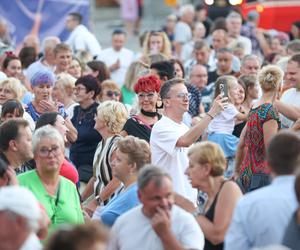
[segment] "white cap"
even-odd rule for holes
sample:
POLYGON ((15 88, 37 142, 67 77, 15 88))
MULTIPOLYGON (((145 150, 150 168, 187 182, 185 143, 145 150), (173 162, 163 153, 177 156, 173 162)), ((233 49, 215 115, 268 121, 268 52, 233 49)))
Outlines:
POLYGON ((0 188, 0 211, 8 210, 18 215, 22 216, 26 218, 30 221, 38 221, 41 217, 41 209, 37 200, 31 191, 24 187, 16 186, 6 186, 8 187, 4 187, 0 188))

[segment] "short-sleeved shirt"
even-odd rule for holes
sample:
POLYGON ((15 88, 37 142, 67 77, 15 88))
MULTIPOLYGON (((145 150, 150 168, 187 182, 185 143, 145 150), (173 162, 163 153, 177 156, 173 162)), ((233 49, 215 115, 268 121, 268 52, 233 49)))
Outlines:
POLYGON ((264 123, 273 120, 277 121, 278 127, 279 129, 281 125, 278 112, 275 109, 272 104, 268 103, 263 104, 250 110, 246 126, 245 141, 245 148, 246 152, 241 166, 240 177, 240 183, 247 192, 250 185, 251 177, 254 174, 262 173, 263 174, 270 174, 270 170, 267 165, 265 148, 263 127, 264 123))
MULTIPOLYGON (((30 115, 34 122, 36 122, 42 114, 37 112, 37 111, 32 103, 33 102, 30 102, 25 109, 28 114, 30 115)), ((68 116, 64 108, 64 105, 60 103, 58 107, 58 113, 65 118, 68 116)))
POLYGON ((213 133, 232 134, 232 133, 234 129, 235 122, 234 119, 235 117, 238 113, 238 111, 233 104, 228 104, 227 108, 225 109, 214 118, 210 123, 207 131, 209 134, 213 133))
POLYGON ((38 175, 36 169, 17 176, 21 186, 24 186, 31 190, 37 199, 44 207, 48 215, 51 220, 51 224, 49 230, 49 234, 60 224, 80 224, 84 222, 83 215, 80 205, 79 196, 76 189, 75 185, 69 180, 61 176, 60 177, 60 182, 58 190, 56 195, 54 196, 49 195, 41 181, 38 175))
MULTIPOLYGON (((111 238, 109 243, 108 250, 132 250, 136 249, 151 250, 160 250, 164 249, 161 241, 159 237, 155 232, 152 227, 150 218, 145 216, 142 210, 142 204, 132 209, 118 218, 111 231, 111 238)), ((198 224, 191 214, 178 207, 173 205, 171 212, 171 231, 174 236, 185 249, 203 250, 204 246, 204 236, 198 224)))
POLYGON ((132 208, 140 204, 137 193, 137 184, 135 183, 131 186, 129 186, 127 190, 123 192, 119 192, 116 196, 112 198, 108 204, 104 206, 100 212, 100 218, 103 223, 108 226, 112 226, 115 222, 118 217, 126 212, 132 208))
MULTIPOLYGON (((281 98, 281 101, 286 104, 296 107, 300 107, 300 91, 295 88, 290 88, 284 92, 281 98)), ((290 128, 293 124, 294 122, 286 117, 282 115, 280 115, 281 120, 283 129, 284 128, 290 128)))
POLYGON ((164 115, 153 127, 150 139, 150 143, 152 155, 152 163, 160 167, 166 171, 172 177, 173 183, 173 187, 174 191, 182 195, 193 202, 196 202, 197 191, 193 189, 185 174, 185 171, 188 166, 187 147, 177 147, 176 144, 179 138, 187 132, 188 128, 185 124, 176 122, 164 115))
POLYGON ((174 40, 179 43, 184 44, 192 40, 192 32, 190 26, 184 22, 180 21, 176 23, 175 30, 174 32, 175 36, 174 40))
MULTIPOLYGON (((119 135, 115 135, 113 136, 108 138, 104 140, 104 139, 99 143, 95 152, 95 153, 93 161, 93 175, 95 179, 94 188, 94 192, 95 196, 99 195, 105 186, 111 181, 113 177, 112 174, 111 164, 111 159, 112 153, 116 150, 117 146, 117 142, 119 141, 120 137, 119 135)), ((114 194, 112 194, 104 203, 105 205, 114 194)))

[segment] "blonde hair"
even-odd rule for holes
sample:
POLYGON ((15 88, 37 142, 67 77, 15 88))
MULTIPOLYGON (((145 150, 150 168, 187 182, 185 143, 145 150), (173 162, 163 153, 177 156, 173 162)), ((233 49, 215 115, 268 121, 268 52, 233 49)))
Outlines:
POLYGON ((134 88, 133 88, 137 81, 139 77, 149 74, 150 70, 148 65, 140 61, 135 61, 131 63, 126 73, 125 79, 124 81, 124 85, 128 90, 133 91, 134 91, 134 88))
POLYGON ((114 101, 104 101, 98 106, 97 111, 97 117, 101 117, 101 119, 103 119, 107 125, 110 131, 114 133, 120 133, 122 130, 124 125, 128 118, 128 113, 125 107, 122 103, 114 101))
POLYGON ((284 74, 282 70, 277 66, 273 65, 267 65, 261 69, 258 75, 258 80, 261 87, 263 91, 271 91, 278 90, 282 83, 283 78, 284 74))
POLYGON ((74 87, 75 87, 76 78, 75 78, 71 75, 67 73, 61 73, 57 75, 56 81, 55 85, 61 85, 65 91, 68 95, 68 96, 72 96, 74 87))
POLYGON ((189 149, 188 153, 188 157, 193 157, 197 163, 204 164, 209 163, 212 167, 210 175, 214 177, 218 176, 222 176, 226 168, 226 159, 224 154, 221 148, 218 144, 208 141, 204 141, 204 142, 197 143, 189 149))
POLYGON ((117 148, 123 153, 128 155, 129 162, 132 163, 136 163, 136 166, 138 172, 144 165, 152 163, 151 162, 151 152, 149 144, 146 141, 133 136, 126 136, 118 141, 117 148))
POLYGON ((101 90, 98 97, 100 101, 102 100, 103 96, 103 91, 106 87, 107 88, 114 91, 115 90, 120 92, 121 95, 121 91, 118 85, 112 80, 109 79, 104 81, 101 84, 101 90))
POLYGON ((170 41, 165 32, 161 31, 150 31, 152 32, 148 32, 145 38, 143 45, 143 56, 147 56, 146 57, 150 54, 150 38, 153 36, 161 36, 163 40, 163 47, 162 51, 158 51, 162 54, 169 59, 171 59, 172 53, 171 49, 171 45, 170 41))
POLYGON ((11 90, 14 94, 16 99, 22 102, 23 97, 27 90, 26 90, 25 86, 23 86, 21 82, 17 78, 9 77, 11 78, 4 79, 4 80, 0 82, 0 87, 5 87, 11 90))

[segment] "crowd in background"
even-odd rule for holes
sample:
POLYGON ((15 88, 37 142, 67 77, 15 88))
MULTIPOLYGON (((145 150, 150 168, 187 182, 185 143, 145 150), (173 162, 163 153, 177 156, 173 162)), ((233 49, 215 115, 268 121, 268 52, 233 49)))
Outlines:
POLYGON ((177 12, 169 15, 160 30, 140 34, 140 48, 137 52, 126 48, 126 37, 140 32, 141 0, 137 4, 134 16, 122 4, 122 14, 126 30, 117 29, 112 32, 110 48, 102 48, 96 37, 82 23, 82 16, 78 13, 69 13, 65 21, 70 35, 65 42, 54 36, 46 36, 41 43, 38 37, 31 35, 25 37, 21 48, 13 48, 7 33, 0 34, 0 249, 7 249, 191 249, 223 249, 227 250, 254 249, 300 249, 300 57, 300 21, 293 23, 289 33, 275 30, 264 30, 258 27, 259 13, 250 10, 245 21, 237 10, 211 21, 204 6, 182 5, 177 12))

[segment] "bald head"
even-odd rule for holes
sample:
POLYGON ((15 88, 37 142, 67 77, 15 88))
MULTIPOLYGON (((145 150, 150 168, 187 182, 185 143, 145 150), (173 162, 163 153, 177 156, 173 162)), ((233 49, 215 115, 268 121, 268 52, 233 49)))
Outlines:
POLYGON ((198 65, 194 65, 191 71, 190 76, 190 83, 195 86, 200 90, 203 90, 207 84, 208 79, 208 75, 207 68, 204 66, 200 64, 196 64, 198 65))

